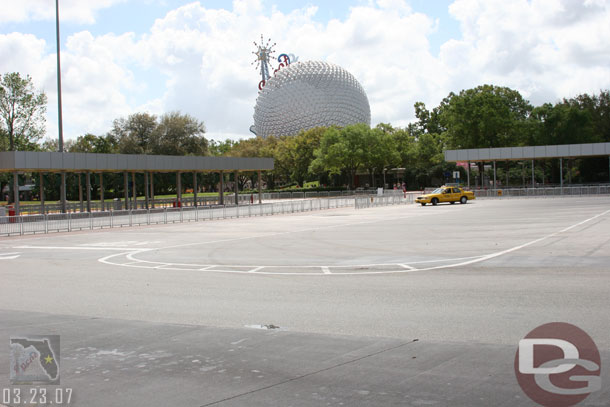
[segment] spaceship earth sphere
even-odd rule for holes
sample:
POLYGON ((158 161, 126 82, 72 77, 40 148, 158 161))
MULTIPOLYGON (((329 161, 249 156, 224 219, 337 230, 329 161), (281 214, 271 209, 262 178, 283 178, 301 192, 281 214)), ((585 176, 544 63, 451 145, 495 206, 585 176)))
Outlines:
POLYGON ((272 136, 295 135, 301 131, 321 126, 327 127, 333 125, 341 127, 352 124, 363 123, 370 125, 370 107, 366 93, 354 76, 340 66, 320 61, 307 61, 293 63, 280 69, 266 84, 259 93, 256 103, 254 115, 254 132, 258 135, 264 137, 272 136))

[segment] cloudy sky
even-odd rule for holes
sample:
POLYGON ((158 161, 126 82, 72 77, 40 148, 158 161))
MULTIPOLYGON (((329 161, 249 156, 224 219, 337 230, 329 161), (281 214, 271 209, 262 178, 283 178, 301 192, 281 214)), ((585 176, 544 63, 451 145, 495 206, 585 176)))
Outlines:
MULTIPOLYGON (((359 80, 369 96, 373 125, 385 121, 401 127, 414 119, 413 103, 420 101, 433 108, 449 93, 487 83, 517 89, 535 105, 610 88, 610 0, 350 0, 245 0, 221 1, 151 0, 60 0, 64 133, 67 140, 89 132, 100 135, 108 131, 113 120, 139 111, 157 114, 175 110, 193 115, 205 123, 209 137, 217 140, 252 137, 249 131, 260 78, 253 65, 253 41, 260 41, 261 34, 275 42, 277 53, 294 53, 301 60, 323 60, 343 66, 359 80)), ((57 136, 55 9, 53 0, 15 0, 0 13, 0 73, 15 72, 31 75, 36 86, 49 96, 47 136, 57 136)))

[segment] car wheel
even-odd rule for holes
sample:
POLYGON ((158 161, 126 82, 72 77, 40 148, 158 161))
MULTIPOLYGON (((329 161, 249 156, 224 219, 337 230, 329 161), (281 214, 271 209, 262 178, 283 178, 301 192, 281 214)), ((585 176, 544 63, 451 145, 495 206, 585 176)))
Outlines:
POLYGON ((455 201, 450 201, 450 205, 451 203, 452 205, 455 204, 455 201))
POLYGON ((460 199, 460 203, 462 204, 466 204, 468 200, 466 196, 462 196, 460 199))
POLYGON ((435 206, 438 204, 439 200, 436 198, 433 198, 431 202, 433 206, 434 204, 435 206))

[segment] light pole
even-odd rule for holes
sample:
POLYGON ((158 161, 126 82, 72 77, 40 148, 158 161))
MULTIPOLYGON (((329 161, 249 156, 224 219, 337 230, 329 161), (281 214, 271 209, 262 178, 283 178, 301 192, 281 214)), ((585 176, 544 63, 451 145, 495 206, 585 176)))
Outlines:
MULTIPOLYGON (((60 52, 60 41, 59 18, 59 0, 56 0, 56 36, 57 58, 57 76, 58 98, 58 131, 59 135, 58 140, 58 146, 60 154, 64 152, 63 139, 63 127, 62 108, 61 85, 61 75, 60 52)), ((66 213, 66 175, 63 170, 61 173, 60 195, 61 207, 62 213, 66 213)))

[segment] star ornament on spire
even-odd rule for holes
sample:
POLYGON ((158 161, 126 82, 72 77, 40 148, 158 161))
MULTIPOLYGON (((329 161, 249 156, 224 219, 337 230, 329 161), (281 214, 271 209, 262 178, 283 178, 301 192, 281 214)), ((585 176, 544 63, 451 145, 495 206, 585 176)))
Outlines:
POLYGON ((256 69, 260 71, 261 76, 261 80, 259 83, 259 89, 262 89, 266 82, 270 77, 270 61, 272 60, 274 52, 273 47, 277 44, 275 43, 271 44, 271 39, 268 39, 266 43, 263 46, 263 36, 261 33, 261 41, 258 45, 256 41, 253 42, 257 50, 252 52, 256 57, 255 61, 251 63, 253 66, 256 62, 256 69))

